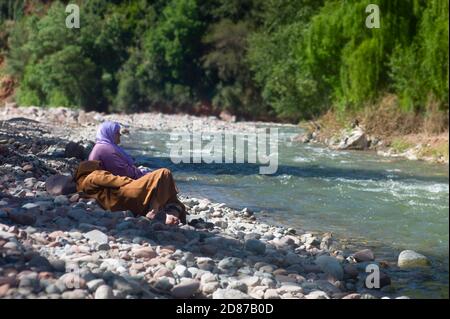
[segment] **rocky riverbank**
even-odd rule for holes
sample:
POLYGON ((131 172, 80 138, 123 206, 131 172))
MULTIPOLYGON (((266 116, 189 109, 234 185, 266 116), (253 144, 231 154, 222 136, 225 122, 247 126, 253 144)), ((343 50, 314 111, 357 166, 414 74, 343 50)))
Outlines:
MULTIPOLYGON (((10 108, 0 110, 0 247, 0 298, 61 298, 66 299, 153 298, 313 299, 406 298, 395 293, 395 278, 390 275, 392 268, 427 267, 429 262, 426 257, 411 251, 401 252, 398 265, 390 265, 380 260, 368 249, 352 252, 344 251, 331 234, 299 233, 294 229, 266 224, 258 220, 258 213, 245 209, 237 211, 222 203, 213 203, 206 199, 181 197, 190 212, 187 225, 169 226, 140 217, 135 217, 129 212, 108 212, 103 210, 92 200, 86 199, 69 189, 58 188, 52 177, 58 174, 69 176, 87 152, 98 123, 105 119, 115 119, 134 128, 161 129, 188 129, 194 118, 180 115, 145 114, 132 116, 91 114, 64 109, 10 108), (366 266, 374 263, 381 269, 379 290, 366 288, 366 266)), ((210 118, 204 118, 211 129, 229 128, 245 130, 246 123, 230 123, 210 118)))
POLYGON ((302 143, 317 143, 322 144, 332 149, 339 150, 374 151, 380 156, 413 160, 420 160, 432 163, 449 164, 448 147, 448 134, 443 134, 435 136, 415 135, 399 136, 388 140, 378 136, 368 134, 364 126, 353 123, 349 128, 337 130, 336 128, 325 128, 316 123, 311 123, 305 127, 307 132, 298 136, 293 140, 302 143))

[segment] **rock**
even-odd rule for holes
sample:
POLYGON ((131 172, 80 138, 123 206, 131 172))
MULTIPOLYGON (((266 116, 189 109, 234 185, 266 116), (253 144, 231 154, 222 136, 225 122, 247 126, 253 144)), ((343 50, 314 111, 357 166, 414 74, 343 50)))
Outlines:
POLYGON ((100 251, 107 251, 111 249, 109 245, 105 243, 106 244, 100 244, 97 246, 97 250, 100 251))
POLYGON ((156 257, 157 255, 155 251, 150 247, 138 247, 140 248, 136 248, 132 249, 132 253, 134 254, 136 258, 151 259, 156 257))
POLYGON ((213 293, 218 289, 220 288, 220 286, 218 282, 207 282, 209 283, 202 284, 201 288, 202 292, 206 295, 209 295, 213 293))
POLYGON ((156 283, 154 285, 155 288, 164 291, 169 291, 173 288, 175 281, 173 278, 164 276, 157 279, 156 283))
POLYGON ((304 297, 307 299, 330 299, 330 298, 326 293, 322 291, 316 290, 311 292, 307 295, 304 297))
POLYGON ((213 256, 217 253, 218 249, 217 246, 206 244, 200 246, 200 250, 202 253, 203 254, 211 256, 213 256))
POLYGON ((98 230, 93 230, 89 232, 85 234, 84 233, 84 237, 90 241, 98 244, 99 245, 108 243, 108 236, 102 232, 98 230))
POLYGON ((67 158, 72 158, 74 157, 78 159, 83 160, 85 159, 85 150, 83 146, 77 143, 73 142, 69 142, 66 146, 65 148, 64 155, 67 158))
POLYGON ((248 289, 247 285, 243 282, 239 280, 231 281, 227 288, 228 289, 233 289, 241 291, 245 293, 247 293, 248 289))
POLYGON ((356 128, 347 135, 343 137, 341 141, 336 148, 340 150, 366 150, 369 144, 367 136, 364 131, 359 128, 356 128))
POLYGON ((61 175, 53 175, 46 180, 45 184, 46 190, 49 194, 54 196, 61 195, 66 195, 74 193, 76 193, 76 185, 71 176, 61 175))
POLYGON ((97 299, 113 299, 114 297, 113 291, 112 288, 107 285, 101 285, 96 289, 94 298, 97 299))
POLYGON ((6 212, 2 210, 0 210, 0 218, 7 218, 8 216, 7 212, 6 212))
POLYGON ((9 151, 8 146, 4 145, 0 145, 0 156, 5 156, 9 155, 9 151))
POLYGON ((105 281, 102 279, 95 279, 88 282, 87 281, 87 286, 90 292, 94 292, 101 286, 105 285, 105 281))
POLYGON ((320 267, 322 271, 331 276, 337 280, 343 280, 343 278, 344 272, 342 267, 338 260, 334 257, 328 256, 320 256, 315 260, 316 264, 320 267))
POLYGON ((33 203, 28 203, 24 205, 23 204, 22 208, 27 211, 27 212, 36 214, 40 212, 40 208, 39 204, 33 203))
POLYGON ((281 299, 281 298, 277 290, 275 289, 267 289, 264 293, 264 299, 281 299))
POLYGON ((241 291, 234 289, 218 289, 212 294, 212 299, 253 299, 252 297, 246 294, 241 291))
POLYGON ((48 260, 48 259, 42 256, 36 255, 38 256, 34 256, 29 262, 29 266, 37 268, 42 271, 51 271, 54 269, 48 260))
MULTIPOLYGON (((376 287, 381 289, 382 288, 391 285, 391 279, 386 273, 382 272, 380 272, 379 283, 379 287, 376 287)), ((374 287, 367 287, 367 283, 365 280, 364 285, 365 287, 370 289, 374 287)), ((373 279, 369 281, 373 284, 375 284, 374 280, 376 279, 372 278, 373 279)))
POLYGON ((100 266, 100 268, 106 269, 112 271, 117 271, 120 269, 124 268, 125 264, 125 262, 124 261, 120 259, 109 258, 104 260, 100 266))
POLYGON ((188 298, 196 294, 200 286, 200 285, 199 281, 192 279, 188 279, 184 281, 183 281, 179 284, 175 286, 171 289, 171 293, 173 297, 178 298, 188 298))
POLYGON ((130 279, 126 279, 122 277, 115 277, 113 281, 113 289, 119 290, 120 291, 126 295, 135 295, 139 294, 142 290, 139 284, 136 282, 130 279))
POLYGON ((290 284, 286 284, 282 285, 279 289, 278 287, 277 291, 280 295, 281 294, 289 293, 295 295, 303 295, 303 290, 301 286, 297 284, 288 283, 290 284))
POLYGON ((26 178, 24 181, 24 186, 30 189, 32 189, 36 183, 37 181, 37 179, 35 178, 26 178))
POLYGON ((88 295, 87 291, 80 289, 76 289, 72 291, 67 291, 62 294, 62 298, 65 299, 85 299, 88 295))
POLYGON ((366 262, 375 260, 375 258, 373 252, 369 249, 363 249, 365 250, 361 250, 355 253, 353 256, 357 262, 366 262))
POLYGON ((82 289, 86 287, 86 281, 79 275, 75 273, 67 273, 62 276, 59 279, 60 282, 64 283, 65 287, 69 289, 82 289))
POLYGON ((256 239, 250 239, 245 242, 245 249, 249 251, 259 255, 263 255, 265 253, 266 249, 266 245, 262 242, 256 239))
POLYGON ((361 295, 357 293, 351 293, 353 294, 349 294, 341 298, 344 299, 361 299, 361 295))
POLYGON ((240 258, 232 257, 227 257, 223 259, 218 263, 218 265, 219 269, 226 270, 239 267, 242 265, 242 261, 240 258))
POLYGON ((259 285, 260 285, 261 279, 257 276, 249 276, 247 277, 242 278, 239 280, 247 286, 250 287, 255 287, 259 285))
POLYGON ((430 264, 429 260, 423 255, 411 250, 405 250, 400 253, 400 254, 398 258, 398 266, 401 268, 407 268, 426 267, 430 265, 430 264))
POLYGON ((201 257, 197 258, 197 267, 200 269, 209 271, 213 269, 215 265, 214 261, 210 258, 206 257, 201 257))
POLYGON ((182 265, 178 265, 174 268, 173 272, 177 274, 180 277, 191 277, 191 273, 188 271, 186 266, 182 265))
POLYGON ((75 203, 78 202, 79 198, 80 200, 80 194, 76 193, 77 194, 72 195, 69 200, 71 203, 75 203))
POLYGON ((34 225, 36 221, 36 218, 33 213, 26 212, 15 210, 14 210, 9 213, 9 219, 15 223, 23 225, 34 225))
POLYGON ((26 164, 28 165, 24 165, 22 168, 23 171, 25 172, 32 171, 34 170, 34 166, 30 164, 26 164))
POLYGON ((206 272, 201 275, 201 284, 205 284, 210 282, 214 282, 218 281, 218 276, 210 272, 206 272))
POLYGON ((233 115, 229 112, 225 110, 219 114, 219 118, 224 121, 229 122, 236 122, 236 116, 233 115))
POLYGON ((358 268, 354 266, 351 264, 346 264, 344 267, 344 273, 350 277, 351 278, 357 278, 359 274, 358 268))
POLYGON ((163 268, 157 269, 159 270, 155 272, 153 276, 156 280, 157 279, 161 277, 173 277, 173 275, 172 271, 171 271, 165 267, 161 267, 163 268))
POLYGON ((64 206, 69 204, 69 202, 68 198, 64 195, 59 195, 54 198, 54 203, 55 205, 64 206))
POLYGON ((10 288, 10 285, 8 284, 2 284, 4 285, 0 285, 0 298, 2 298, 6 296, 7 295, 10 288))
POLYGON ((313 138, 312 132, 308 132, 304 134, 300 134, 294 137, 292 140, 295 142, 305 143, 305 144, 310 142, 313 138))

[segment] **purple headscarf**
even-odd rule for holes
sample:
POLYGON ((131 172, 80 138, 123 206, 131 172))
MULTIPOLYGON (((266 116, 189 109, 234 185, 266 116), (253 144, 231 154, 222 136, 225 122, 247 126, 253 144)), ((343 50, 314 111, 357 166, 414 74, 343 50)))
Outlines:
POLYGON ((97 132, 96 139, 96 144, 105 144, 113 146, 118 153, 120 153, 130 166, 134 165, 134 161, 122 148, 115 144, 114 139, 115 135, 120 129, 120 124, 116 122, 104 121, 100 126, 97 132))

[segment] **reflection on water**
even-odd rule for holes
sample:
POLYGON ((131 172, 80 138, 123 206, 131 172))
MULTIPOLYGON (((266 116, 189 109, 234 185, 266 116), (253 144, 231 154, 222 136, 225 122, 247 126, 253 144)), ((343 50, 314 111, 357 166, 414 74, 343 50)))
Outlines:
POLYGON ((169 158, 169 134, 159 132, 137 132, 132 135, 133 140, 126 140, 124 144, 139 160, 154 168, 165 167, 172 169, 182 192, 193 196, 204 197, 238 208, 248 207, 269 212, 267 220, 311 231, 332 231, 337 237, 354 239, 361 242, 365 240, 373 246, 378 257, 395 262, 399 252, 404 249, 413 249, 431 258, 433 262, 432 277, 422 278, 414 273, 414 282, 398 283, 398 288, 414 297, 448 297, 449 223, 448 217, 449 199, 449 181, 448 166, 380 157, 370 153, 356 152, 340 152, 314 145, 304 145, 290 142, 290 138, 300 131, 295 128, 281 128, 279 136, 279 167, 276 174, 265 176, 258 174, 259 164, 184 164, 174 165, 169 158))

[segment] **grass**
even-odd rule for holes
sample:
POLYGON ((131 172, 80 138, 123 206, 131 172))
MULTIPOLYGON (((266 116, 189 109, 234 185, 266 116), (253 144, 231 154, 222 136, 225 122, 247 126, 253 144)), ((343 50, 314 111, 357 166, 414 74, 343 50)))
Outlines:
POLYGON ((393 139, 390 145, 393 150, 398 153, 403 153, 409 149, 414 147, 414 144, 399 137, 393 139))
POLYGON ((443 141, 435 145, 427 145, 423 147, 420 151, 418 155, 421 157, 429 157, 437 159, 438 158, 442 158, 447 161, 449 160, 449 146, 448 142, 443 141))

